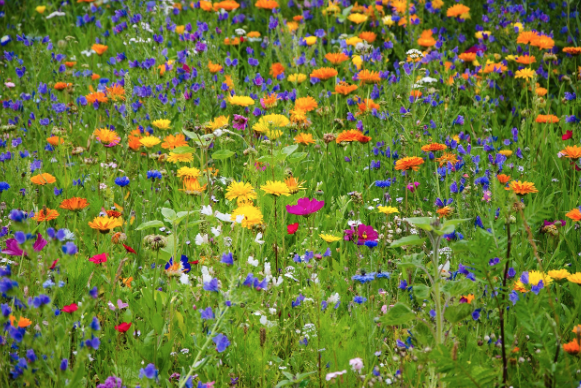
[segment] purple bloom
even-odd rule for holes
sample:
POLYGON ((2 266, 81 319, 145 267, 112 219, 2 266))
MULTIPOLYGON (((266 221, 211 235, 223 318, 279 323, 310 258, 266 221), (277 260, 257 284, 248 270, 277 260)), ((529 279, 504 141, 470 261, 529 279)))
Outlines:
POLYGON ((200 311, 201 315, 201 319, 214 319, 215 317, 213 312, 212 311, 211 307, 208 307, 204 310, 202 310, 200 311))
POLYGON ((234 114, 233 123, 233 128, 240 130, 242 130, 246 129, 248 120, 246 117, 240 115, 234 114))
POLYGON ((297 205, 287 205, 286 208, 288 213, 307 217, 321 209, 325 203, 324 201, 319 201, 315 199, 302 198, 298 200, 297 205))
POLYGON ((372 226, 368 226, 363 224, 360 224, 357 229, 357 233, 358 237, 357 245, 364 245, 369 241, 377 241, 378 237, 379 237, 378 232, 374 230, 372 226))
POLYGON ((209 281, 210 282, 205 282, 203 285, 203 289, 207 291, 218 292, 219 290, 218 283, 218 279, 216 278, 214 278, 209 281))
POLYGON ((151 363, 146 366, 146 368, 141 368, 139 374, 139 378, 141 378, 145 377, 149 379, 152 379, 157 378, 158 374, 158 370, 156 369, 154 364, 151 363))
POLYGON ((220 333, 219 332, 212 340, 216 345, 216 351, 219 353, 223 353, 230 344, 230 342, 226 336, 220 333))
POLYGON ((43 238, 40 233, 38 233, 37 238, 33 245, 33 249, 38 252, 42 250, 47 244, 47 241, 44 239, 43 238))
POLYGON ((21 249, 20 248, 16 239, 12 238, 6 240, 6 249, 2 250, 1 253, 12 256, 20 256, 24 255, 27 256, 27 253, 21 249))

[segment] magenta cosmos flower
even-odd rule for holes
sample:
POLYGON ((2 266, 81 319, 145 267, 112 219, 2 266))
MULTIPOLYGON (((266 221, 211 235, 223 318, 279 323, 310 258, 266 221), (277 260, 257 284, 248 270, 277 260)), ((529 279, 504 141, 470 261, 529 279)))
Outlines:
POLYGON ((325 202, 323 201, 319 201, 315 199, 302 198, 298 200, 297 205, 287 205, 286 208, 289 213, 292 214, 308 217, 310 215, 320 210, 324 206, 325 202))

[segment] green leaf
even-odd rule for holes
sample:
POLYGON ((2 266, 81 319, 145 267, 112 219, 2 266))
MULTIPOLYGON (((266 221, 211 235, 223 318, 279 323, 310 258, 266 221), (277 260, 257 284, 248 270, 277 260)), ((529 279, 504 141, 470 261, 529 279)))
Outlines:
POLYGON ((411 320, 416 316, 411 309, 407 305, 397 302, 380 320, 387 325, 392 326, 400 325, 406 323, 411 320))
POLYGON ((166 208, 162 208, 161 211, 162 215, 165 217, 165 221, 168 222, 173 223, 177 217, 177 216, 176 212, 172 209, 166 208))
POLYGON ((429 232, 433 230, 434 229, 431 224, 434 220, 433 218, 429 217, 413 217, 411 218, 405 218, 404 220, 408 222, 414 226, 415 227, 429 232))
POLYGON ((473 286, 472 282, 466 279, 462 279, 464 280, 446 282, 442 290, 451 297, 454 297, 467 294, 469 293, 473 286))
POLYGON ((401 238, 395 241, 390 244, 389 248, 396 248, 404 246, 419 245, 423 244, 426 239, 427 238, 421 238, 417 235, 412 235, 401 238))
POLYGON ((282 149, 282 153, 286 155, 287 156, 291 155, 294 152, 298 149, 298 144, 293 144, 295 145, 292 145, 285 147, 282 149))
POLYGON ((165 226, 163 225, 165 224, 161 221, 157 220, 153 220, 153 221, 144 222, 135 229, 138 230, 142 230, 150 228, 157 228, 165 226))
POLYGON ((295 164, 299 162, 305 158, 308 154, 304 152, 299 152, 297 153, 296 153, 291 157, 288 158, 288 162, 291 164, 295 164))
POLYGON ((173 153, 178 154, 189 153, 193 153, 197 151, 197 150, 191 147, 187 146, 181 146, 183 147, 178 147, 172 150, 173 153))
POLYGON ((423 254, 419 253, 413 253, 415 254, 408 255, 404 255, 401 262, 397 264, 399 268, 406 269, 417 268, 423 266, 423 254))
POLYGON ((222 160, 223 160, 227 159, 231 157, 235 154, 233 151, 226 149, 222 149, 215 152, 211 155, 213 159, 222 160))
POLYGON ((444 314, 445 319, 454 324, 468 318, 471 314, 473 310, 470 304, 466 303, 461 304, 447 307, 444 314))
POLYGON ((419 299, 424 300, 422 299, 427 299, 430 293, 430 287, 427 286, 423 284, 414 284, 412 288, 413 292, 414 295, 419 299))

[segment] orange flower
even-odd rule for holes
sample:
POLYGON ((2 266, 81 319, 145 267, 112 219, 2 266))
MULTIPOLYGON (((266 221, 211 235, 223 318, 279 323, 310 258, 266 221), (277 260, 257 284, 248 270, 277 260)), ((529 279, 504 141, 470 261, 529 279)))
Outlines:
POLYGON ((431 47, 435 45, 436 44, 436 40, 432 37, 433 33, 432 30, 424 30, 421 34, 417 42, 420 46, 427 47, 431 47))
POLYGON ((186 140, 185 139, 185 135, 181 134, 179 134, 175 136, 173 135, 168 135, 168 136, 164 138, 164 142, 160 145, 164 149, 168 149, 172 150, 178 147, 187 146, 188 144, 186 140))
POLYGON ((358 104, 359 112, 359 114, 362 114, 368 111, 370 111, 374 109, 378 110, 380 109, 380 105, 374 102, 370 99, 365 99, 364 101, 358 104))
POLYGON ((48 138, 47 137, 47 141, 50 145, 55 146, 65 143, 63 142, 65 141, 61 138, 57 136, 52 136, 48 138))
POLYGON ((114 210, 107 210, 106 212, 107 216, 111 217, 112 218, 120 218, 122 215, 122 213, 118 211, 114 210))
POLYGON ((56 182, 56 178, 50 174, 48 173, 43 173, 41 174, 40 174, 30 178, 31 182, 36 185, 40 185, 51 184, 56 182))
POLYGON ((91 75, 91 79, 94 80, 100 79, 100 75, 99 75, 95 73, 94 73, 91 75))
POLYGON ((270 93, 272 94, 267 94, 265 97, 260 100, 261 101, 261 105, 265 108, 271 108, 277 106, 278 102, 280 98, 277 94, 278 93, 270 93))
POLYGON ((32 219, 36 220, 38 222, 42 222, 49 221, 55 219, 59 216, 59 213, 55 210, 46 208, 41 209, 32 219))
POLYGON ((223 70, 223 68, 221 65, 212 63, 213 62, 209 61, 208 66, 209 71, 213 74, 214 74, 223 70))
POLYGON ((70 68, 75 66, 77 62, 67 61, 65 63, 66 67, 69 67, 70 68))
POLYGON ((516 58, 516 62, 524 65, 528 65, 536 62, 536 57, 527 55, 521 55, 523 56, 519 56, 516 58))
POLYGON ((415 99, 417 99, 421 97, 422 96, 422 92, 418 90, 413 90, 410 92, 410 96, 414 98, 415 99))
POLYGON ((306 96, 308 97, 304 97, 296 99, 295 104, 295 109, 298 109, 307 112, 311 111, 317 108, 318 104, 314 98, 310 96, 306 96))
POLYGON ((444 153, 442 157, 436 159, 437 162, 439 162, 441 168, 444 164, 450 163, 454 164, 458 161, 455 154, 451 153, 444 153))
POLYGON ((94 51, 100 56, 104 54, 107 51, 108 47, 108 46, 100 44, 93 44, 91 48, 94 51))
POLYGON ((574 209, 565 214, 565 216, 573 220, 574 221, 581 221, 581 211, 577 208, 574 209))
POLYGON ((356 141, 362 143, 366 143, 370 141, 371 137, 366 136, 360 131, 355 129, 351 129, 351 130, 344 131, 338 135, 336 139, 336 143, 339 144, 343 142, 351 142, 356 141))
POLYGON ((451 7, 447 9, 447 17, 457 17, 461 19, 466 19, 470 17, 469 13, 470 9, 470 8, 462 4, 456 4, 451 7))
POLYGON ((447 146, 444 144, 436 143, 433 143, 426 145, 421 148, 422 151, 427 152, 442 151, 447 149, 447 146))
POLYGON ((96 136, 97 140, 101 142, 103 145, 108 146, 113 146, 119 144, 119 143, 121 139, 120 138, 115 131, 110 130, 106 128, 102 128, 100 129, 96 129, 93 134, 96 136))
POLYGON ((536 47, 540 49, 551 49, 554 47, 555 43, 553 39, 547 36, 543 35, 538 35, 531 41, 530 45, 536 47))
POLYGON ((489 74, 493 72, 503 72, 507 70, 507 66, 506 66, 501 63, 489 63, 485 65, 485 67, 479 70, 479 73, 489 74))
POLYGON ((572 145, 574 146, 569 146, 565 147, 565 149, 560 151, 561 154, 567 158, 573 159, 577 159, 581 158, 581 147, 580 147, 576 145, 572 145))
POLYGON ((419 157, 413 156, 411 157, 405 157, 397 161, 395 167, 396 170, 407 170, 411 169, 418 172, 420 165, 424 164, 424 160, 419 157))
POLYGON ((208 1, 202 0, 200 2, 200 8, 205 11, 208 12, 213 11, 212 3, 208 1))
POLYGON ((316 69, 310 74, 310 78, 317 78, 321 80, 326 80, 330 78, 336 77, 338 74, 337 70, 328 67, 324 67, 322 68, 316 69))
POLYGON ((312 134, 299 133, 294 139, 296 144, 304 144, 306 145, 313 144, 315 143, 315 139, 314 141, 312 134))
POLYGON ((357 36, 370 44, 371 44, 376 40, 377 36, 374 32, 369 32, 363 31, 357 36))
POLYGON ((226 11, 231 11, 236 9, 240 7, 239 3, 235 1, 231 0, 226 0, 214 4, 212 8, 216 11, 220 11, 218 10, 222 9, 226 11))
POLYGON ((349 57, 343 53, 328 53, 325 55, 325 59, 326 59, 330 62, 335 65, 337 65, 350 59, 349 58, 349 57))
POLYGON ((506 189, 506 190, 510 190, 514 191, 517 195, 525 195, 531 193, 537 193, 538 191, 534 185, 534 183, 530 182, 512 181, 506 189))
POLYGON ((79 211, 89 206, 89 204, 85 198, 75 197, 71 197, 73 198, 63 200, 59 206, 60 208, 72 211, 79 211))
POLYGON ((335 93, 340 94, 346 96, 358 88, 357 85, 352 85, 343 81, 339 82, 335 87, 335 93))
POLYGON ((227 45, 239 45, 241 43, 240 38, 237 37, 232 39, 228 38, 225 38, 224 40, 224 44, 227 45))
POLYGON ((107 103, 108 99, 103 92, 92 92, 85 96, 85 97, 90 104, 94 104, 96 102, 103 103, 107 103))
POLYGON ((520 32, 517 38, 517 44, 528 44, 530 43, 538 37, 538 33, 531 31, 523 31, 521 32, 520 32))
POLYGON ((507 175, 503 174, 499 174, 498 176, 497 174, 497 179, 500 183, 504 185, 509 181, 511 177, 507 175))
POLYGON ((581 348, 577 339, 576 339, 568 343, 564 344, 563 345, 563 350, 567 353, 573 355, 577 355, 581 352, 581 348))
POLYGON ((275 78, 284 73, 285 69, 285 68, 281 63, 277 62, 272 64, 270 70, 270 75, 274 78, 275 78))
POLYGON ((20 317, 18 323, 18 327, 23 328, 30 326, 32 323, 33 322, 29 319, 24 317, 20 317))
POLYGON ((442 208, 441 208, 435 211, 438 213, 439 217, 439 218, 448 217, 451 213, 452 215, 453 208, 450 207, 450 206, 446 206, 442 208))
POLYGON ((272 10, 272 9, 280 7, 279 6, 279 4, 274 0, 258 0, 255 4, 256 7, 259 8, 272 10))
POLYGON ((559 122, 559 118, 557 116, 551 115, 543 115, 539 114, 535 120, 538 123, 557 123, 559 122))
POLYGON ((107 95, 110 98, 114 101, 125 101, 125 92, 124 88, 120 85, 116 83, 115 83, 110 87, 106 87, 107 95))
POLYGON ((564 47, 562 51, 568 54, 575 56, 581 54, 581 47, 564 47))
POLYGON ((123 225, 122 220, 117 218, 103 217, 97 217, 92 220, 87 224, 93 229, 95 229, 104 234, 108 233, 110 230, 123 225))
POLYGON ((57 90, 62 90, 68 87, 68 86, 72 86, 72 84, 63 82, 57 82, 56 84, 55 82, 54 89, 57 90))
POLYGON ((357 79, 361 82, 362 86, 364 84, 372 84, 379 83, 381 80, 379 73, 376 71, 370 71, 366 69, 361 71, 357 74, 357 79))
POLYGON ((463 53, 459 55, 459 59, 463 61, 464 62, 474 62, 472 61, 476 60, 477 54, 475 53, 463 53))

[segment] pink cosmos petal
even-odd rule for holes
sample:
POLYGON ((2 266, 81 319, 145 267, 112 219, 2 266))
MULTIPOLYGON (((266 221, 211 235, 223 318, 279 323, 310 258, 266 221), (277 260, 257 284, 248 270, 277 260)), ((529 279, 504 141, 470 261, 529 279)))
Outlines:
POLYGON ((19 246, 17 240, 13 238, 11 238, 6 240, 6 249, 1 251, 1 253, 12 256, 21 256, 23 255, 27 256, 27 253, 22 250, 19 246))
POLYGON ((307 216, 316 212, 324 206, 325 202, 316 200, 315 198, 311 199, 307 198, 302 198, 298 200, 297 205, 287 205, 286 208, 289 213, 292 214, 304 216, 307 216))
POLYGON ((108 306, 110 310, 115 311, 116 309, 116 308, 112 302, 110 300, 107 305, 108 306))
POLYGON ((119 309, 123 309, 128 307, 128 304, 127 303, 123 303, 121 299, 118 299, 117 301, 117 305, 119 309))
POLYGON ((37 236, 37 238, 33 246, 34 251, 38 252, 42 250, 47 244, 47 241, 44 239, 43 238, 40 233, 37 236))

